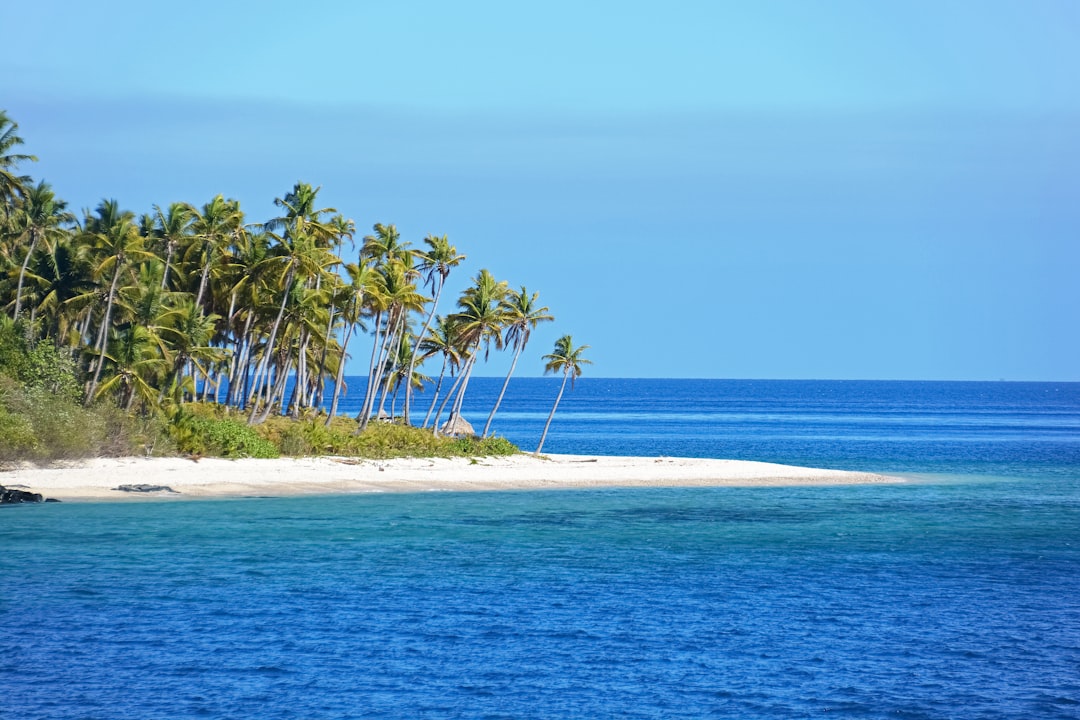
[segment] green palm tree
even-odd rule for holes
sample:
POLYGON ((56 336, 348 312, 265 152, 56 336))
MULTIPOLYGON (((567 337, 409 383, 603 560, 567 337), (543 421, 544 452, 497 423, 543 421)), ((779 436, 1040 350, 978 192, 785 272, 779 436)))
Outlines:
POLYGON ((195 297, 195 303, 203 307, 212 269, 220 264, 229 246, 243 229, 244 216, 237 200, 226 200, 220 193, 194 214, 190 228, 193 242, 189 244, 186 260, 190 268, 198 268, 199 282, 195 297))
POLYGON ((18 124, 11 119, 4 110, 0 110, 0 205, 5 215, 15 199, 23 196, 31 182, 30 176, 16 174, 19 163, 37 160, 36 156, 11 152, 16 148, 24 144, 24 140, 17 134, 18 124))
POLYGON ((538 292, 530 294, 524 285, 519 291, 510 291, 502 304, 506 317, 505 341, 514 346, 514 353, 511 365, 482 433, 482 437, 487 437, 496 413, 501 403, 519 358, 529 339, 533 329, 542 322, 548 322, 554 319, 547 306, 539 307, 538 292))
MULTIPOLYGON (((270 356, 277 350, 275 344, 288 303, 298 288, 294 286, 299 278, 304 283, 312 283, 339 260, 327 250, 327 240, 334 230, 323 221, 323 216, 337 211, 331 208, 315 209, 315 199, 318 189, 303 183, 297 183, 291 192, 275 200, 275 204, 285 209, 286 214, 267 223, 268 233, 279 242, 275 254, 262 261, 256 271, 263 272, 272 277, 271 287, 282 296, 277 315, 273 323, 260 366, 256 371, 253 396, 257 396, 261 383, 266 382, 270 356)), ((253 423, 258 416, 259 404, 255 401, 249 421, 253 423)), ((273 403, 267 402, 261 419, 268 417, 273 403)))
POLYGON ((375 406, 376 396, 380 395, 384 401, 389 388, 388 369, 396 358, 408 329, 408 318, 410 313, 420 310, 429 299, 418 292, 411 264, 412 255, 393 257, 378 269, 383 279, 379 294, 372 297, 373 302, 377 303, 376 334, 375 344, 379 351, 375 355, 375 363, 369 374, 368 386, 361 412, 359 431, 365 429, 375 406), (380 315, 382 320, 381 332, 378 321, 380 315))
POLYGON ((371 258, 377 265, 395 259, 403 260, 412 253, 409 248, 410 243, 401 241, 399 232, 394 224, 386 225, 377 222, 373 227, 373 234, 364 237, 361 253, 366 256, 371 258))
POLYGON ((584 351, 591 346, 585 345, 575 348, 570 335, 564 335, 556 341, 553 352, 544 356, 545 364, 545 374, 562 372, 563 378, 560 388, 551 412, 548 417, 535 454, 540 454, 552 420, 565 389, 567 379, 571 379, 571 385, 582 373, 582 365, 592 363, 582 357, 584 351))
POLYGON ((165 314, 159 332, 164 343, 165 357, 171 361, 167 381, 177 403, 182 403, 186 393, 195 394, 198 376, 202 378, 204 383, 209 382, 211 365, 220 361, 226 356, 226 350, 211 345, 218 316, 204 314, 201 308, 188 296, 165 314))
POLYGON ((89 247, 76 241, 74 237, 69 235, 63 238, 48 251, 36 253, 28 269, 26 279, 30 295, 36 300, 32 310, 41 317, 49 330, 47 334, 58 347, 74 347, 81 340, 79 333, 74 330, 78 316, 93 300, 97 286, 93 279, 93 266, 89 258, 89 247))
POLYGON ((327 427, 332 421, 336 412, 343 384, 344 373, 347 356, 347 349, 354 330, 361 322, 362 315, 366 307, 369 294, 380 291, 382 278, 371 265, 362 262, 356 264, 350 263, 345 268, 349 283, 345 286, 340 306, 345 326, 345 331, 341 348, 341 355, 336 372, 334 389, 331 404, 326 422, 327 427))
POLYGON ((435 354, 441 355, 442 359, 440 374, 434 390, 432 400, 423 423, 421 427, 426 428, 430 420, 440 396, 447 368, 455 375, 461 360, 458 344, 458 331, 451 316, 436 316, 435 326, 430 335, 424 339, 419 348, 424 358, 430 357, 435 354))
MULTIPOLYGON (((463 292, 458 303, 459 311, 453 315, 458 326, 461 340, 465 348, 465 361, 456 395, 448 421, 452 425, 460 416, 463 400, 481 345, 485 347, 485 358, 494 343, 497 350, 503 347, 502 329, 508 319, 502 304, 508 292, 508 284, 504 281, 496 281, 488 269, 482 269, 474 280, 474 284, 463 292)), ((437 422, 434 431, 438 432, 437 422)))
POLYGON ((56 197, 48 183, 43 181, 27 190, 13 217, 13 224, 20 231, 19 238, 28 240, 28 247, 20 269, 16 291, 13 319, 18 320, 22 303, 22 290, 27 269, 39 241, 45 241, 50 249, 66 232, 63 226, 74 222, 74 215, 66 210, 66 202, 56 197))
POLYGON ((158 394, 156 387, 166 368, 166 361, 157 351, 145 328, 137 325, 131 325, 113 334, 103 356, 101 366, 108 366, 109 370, 96 388, 93 399, 97 400, 111 393, 116 393, 118 405, 129 411, 138 398, 146 409, 156 408, 158 394))
POLYGON ((106 299, 106 306, 98 330, 98 338, 94 348, 94 372, 87 391, 88 402, 95 397, 103 363, 101 359, 104 355, 112 318, 112 313, 122 273, 126 271, 130 263, 154 257, 143 247, 144 238, 139 234, 134 214, 129 211, 121 211, 116 200, 103 200, 96 210, 97 215, 88 218, 86 224, 86 236, 95 248, 98 258, 93 271, 98 278, 111 277, 106 299))
MULTIPOLYGON (((466 259, 465 255, 459 254, 454 246, 449 243, 446 235, 441 236, 429 235, 423 241, 429 246, 427 251, 416 251, 415 255, 419 261, 417 269, 425 279, 425 285, 430 287, 433 293, 431 306, 422 328, 416 339, 416 346, 420 347, 423 343, 435 315, 441 294, 450 271, 466 259)), ((404 410, 404 421, 406 425, 410 424, 410 416, 412 384, 406 386, 406 396, 404 410)), ((411 356, 407 376, 412 377, 420 353, 413 352, 411 356)))
POLYGON ((154 245, 164 252, 164 269, 161 280, 161 288, 165 289, 168 285, 173 264, 173 259, 178 249, 185 248, 192 244, 195 220, 198 212, 187 203, 176 202, 170 204, 166 212, 160 206, 154 205, 150 221, 151 225, 149 235, 154 245))

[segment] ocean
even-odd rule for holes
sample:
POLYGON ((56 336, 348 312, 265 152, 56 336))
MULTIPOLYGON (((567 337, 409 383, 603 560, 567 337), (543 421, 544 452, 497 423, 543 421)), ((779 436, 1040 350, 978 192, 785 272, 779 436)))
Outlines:
MULTIPOLYGON (((27 718, 1080 718, 1080 383, 843 382, 583 379, 563 399, 544 448, 549 452, 741 458, 903 475, 907 484, 803 488, 713 488, 397 494, 147 503, 64 503, 0 509, 0 667, 5 689, 0 718, 27 718)), ((558 388, 556 378, 515 380, 495 421, 496 432, 533 450, 558 388)), ((480 429, 502 380, 477 378, 470 387, 465 416, 480 429)))

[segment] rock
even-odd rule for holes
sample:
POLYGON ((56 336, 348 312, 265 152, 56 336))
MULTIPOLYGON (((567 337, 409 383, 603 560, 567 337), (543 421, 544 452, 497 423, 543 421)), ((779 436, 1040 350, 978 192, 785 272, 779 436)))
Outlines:
POLYGON ((170 487, 162 485, 138 484, 126 484, 112 489, 116 491, 148 493, 153 492, 161 492, 178 493, 170 487))
POLYGON ((36 503, 40 503, 44 501, 43 495, 37 493, 0 486, 0 505, 9 504, 36 503))

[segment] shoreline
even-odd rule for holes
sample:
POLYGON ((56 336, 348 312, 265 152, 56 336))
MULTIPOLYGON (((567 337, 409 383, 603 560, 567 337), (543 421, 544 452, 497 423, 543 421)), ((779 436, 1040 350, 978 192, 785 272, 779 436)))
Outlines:
POLYGON ((0 485, 42 494, 45 498, 63 501, 148 501, 434 491, 493 491, 629 487, 764 487, 904 483, 904 478, 859 472, 800 467, 763 462, 691 458, 519 454, 514 456, 467 458, 402 458, 381 460, 335 457, 228 460, 219 458, 97 458, 44 467, 22 465, 0 472, 0 485), (128 492, 115 489, 121 485, 166 486, 174 491, 128 492))

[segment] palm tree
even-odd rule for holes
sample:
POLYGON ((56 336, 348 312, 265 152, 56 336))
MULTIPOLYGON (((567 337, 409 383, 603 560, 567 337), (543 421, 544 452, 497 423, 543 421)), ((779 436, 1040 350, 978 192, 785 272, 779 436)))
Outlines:
POLYGON ((196 376, 202 376, 204 384, 209 382, 209 365, 225 358, 226 351, 211 344, 215 323, 219 319, 217 315, 205 315, 202 309, 188 296, 164 316, 165 324, 159 331, 171 361, 166 382, 171 384, 177 402, 182 403, 186 392, 195 393, 197 381, 196 376), (185 373, 189 365, 192 370, 189 378, 185 373))
POLYGON ((80 311, 91 303, 97 287, 93 280, 88 246, 79 243, 71 236, 67 236, 54 245, 50 251, 36 253, 28 270, 26 280, 31 289, 30 294, 36 301, 32 309, 42 317, 49 329, 47 334, 58 347, 75 347, 81 338, 73 329, 80 311))
POLYGON ((121 273, 127 269, 129 263, 153 256, 143 248, 143 237, 139 234, 134 214, 129 211, 120 211, 116 200, 103 200, 96 209, 97 217, 88 217, 86 225, 88 239, 93 243, 99 254, 94 274, 101 279, 111 271, 111 281, 106 297, 106 306, 98 331, 98 338, 94 350, 97 356, 93 376, 88 386, 87 397, 88 402, 94 398, 102 367, 111 320, 112 311, 118 290, 121 273))
MULTIPOLYGON (((420 262, 417 269, 425 278, 425 285, 430 286, 433 293, 432 304, 424 324, 416 339, 416 346, 421 347, 437 309, 441 293, 451 269, 457 266, 467 258, 457 253, 456 247, 450 245, 446 235, 441 236, 429 235, 423 240, 430 248, 426 251, 416 251, 416 257, 420 262)), ((406 395, 404 411, 404 421, 406 425, 410 424, 410 415, 412 384, 406 386, 406 395)), ((420 353, 413 352, 411 356, 407 377, 412 377, 420 353)))
POLYGON ((38 160, 34 155, 14 153, 13 149, 24 144, 24 140, 17 134, 18 124, 9 118, 5 110, 0 110, 0 207, 6 215, 9 206, 15 199, 24 195, 31 181, 28 175, 16 175, 18 163, 38 160))
POLYGON ((437 316, 435 323, 435 327, 432 333, 421 343, 420 348, 424 359, 437 353, 443 356, 439 378, 434 389, 432 400, 423 423, 421 427, 426 429, 439 399, 446 372, 448 368, 455 374, 460 364, 461 356, 458 345, 458 331, 453 319, 447 316, 437 316))
POLYGON ((368 295, 380 287, 381 277, 368 263, 361 262, 357 264, 349 263, 345 269, 350 282, 345 288, 344 295, 341 299, 341 310, 345 325, 345 334, 342 341, 341 355, 336 374, 331 405, 326 422, 327 427, 335 416, 342 386, 349 342, 356 326, 360 324, 361 316, 366 306, 368 295))
POLYGON ((168 285, 170 272, 173 266, 173 259, 177 250, 190 244, 194 230, 193 226, 198 212, 188 204, 177 202, 169 205, 168 210, 164 212, 158 204, 153 206, 154 211, 150 218, 151 225, 150 236, 156 245, 160 245, 164 253, 164 270, 161 281, 161 288, 165 289, 168 285))
POLYGON ((110 369, 91 399, 98 399, 110 392, 116 392, 118 404, 126 410, 130 410, 137 397, 147 409, 156 407, 157 392, 155 386, 166 367, 166 361, 158 354, 146 329, 137 325, 131 325, 117 333, 111 339, 99 365, 108 365, 110 369))
POLYGON ((583 352, 591 346, 585 345, 574 348, 572 339, 570 335, 564 335, 556 341, 553 352, 543 357, 546 361, 545 374, 562 371, 563 377, 559 392, 545 425, 542 435, 535 454, 540 454, 552 420, 564 392, 567 379, 571 380, 572 388, 574 380, 582 374, 581 366, 592 362, 582 357, 583 352))
POLYGON ((74 216, 66 210, 66 202, 56 197, 48 183, 43 181, 27 190, 23 199, 17 208, 13 219, 15 226, 21 230, 20 238, 29 239, 29 246, 22 263, 18 278, 13 319, 18 320, 22 302, 22 291, 25 277, 31 257, 35 251, 39 240, 43 240, 51 246, 54 241, 65 234, 62 226, 74 221, 74 216))
POLYGON ((410 313, 421 309, 429 299, 418 292, 414 280, 415 275, 411 267, 411 254, 403 257, 393 257, 380 268, 382 283, 378 294, 372 298, 377 310, 375 330, 377 353, 373 353, 374 363, 369 373, 368 386, 361 412, 359 431, 366 427, 375 406, 376 396, 381 394, 384 401, 389 387, 387 369, 398 356, 401 345, 408 330, 408 317, 410 313), (381 333, 379 325, 380 316, 382 320, 381 333))
MULTIPOLYGON (((453 317, 458 326, 465 351, 465 362, 456 396, 448 421, 452 426, 459 417, 465 392, 481 346, 485 346, 485 358, 493 343, 498 350, 503 347, 502 329, 506 321, 506 314, 502 304, 508 291, 507 282, 496 281, 488 269, 482 269, 475 279, 473 286, 465 290, 458 302, 459 310, 453 317)), ((438 432, 437 422, 434 431, 438 432)))
POLYGON ((508 324, 505 331, 506 342, 513 345, 514 353, 512 362, 493 408, 488 418, 481 436, 487 437, 493 420, 502 400, 521 353, 527 344, 533 329, 542 322, 548 322, 554 319, 546 306, 539 308, 538 293, 529 293, 524 285, 519 291, 510 291, 503 303, 508 324))
POLYGON ((191 265, 199 268, 199 283, 194 302, 202 307, 212 268, 221 261, 223 255, 236 236, 243 229, 244 216, 237 200, 227 200, 219 194, 203 206, 202 210, 194 213, 191 231, 197 240, 189 246, 187 262, 191 265))
MULTIPOLYGON (((319 189, 303 183, 297 183, 291 192, 275 200, 275 204, 285 209, 286 214, 267 223, 268 231, 280 229, 280 234, 270 233, 279 243, 278 252, 260 263, 259 271, 267 271, 277 278, 273 288, 281 294, 281 301, 254 382, 255 395, 259 389, 259 383, 265 382, 271 355, 277 350, 275 344, 289 300, 294 294, 297 277, 310 282, 338 260, 325 249, 325 241, 334 231, 321 220, 325 214, 336 212, 333 208, 314 209, 314 200, 319 189)), ((254 423, 260 407, 256 401, 253 406, 249 422, 254 423)), ((267 402, 261 421, 269 416, 273 402, 267 402)))

